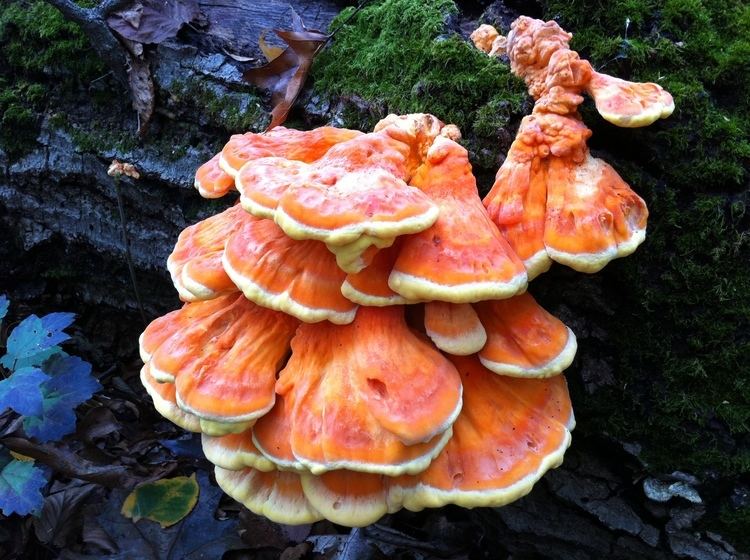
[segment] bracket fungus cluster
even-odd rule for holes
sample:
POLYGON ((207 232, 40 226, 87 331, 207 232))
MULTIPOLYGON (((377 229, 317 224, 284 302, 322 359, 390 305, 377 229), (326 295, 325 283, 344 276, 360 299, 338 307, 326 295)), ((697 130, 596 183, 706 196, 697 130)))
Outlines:
POLYGON ((184 306, 152 322, 141 336, 142 381, 160 413, 185 429, 201 433, 204 451, 222 488, 253 511, 285 524, 306 523, 324 518, 350 527, 370 524, 388 512, 456 504, 466 507, 503 505, 527 493, 545 471, 560 464, 575 422, 563 373, 577 352, 574 333, 526 293, 528 280, 557 260, 583 270, 596 270, 609 259, 635 249, 645 227, 646 207, 609 166, 589 155, 584 142, 589 134, 575 110, 584 89, 593 95, 607 117, 619 124, 644 124, 669 112, 668 95, 656 86, 629 83, 597 74, 566 47, 569 36, 554 24, 520 18, 506 42, 484 29, 484 45, 507 48, 514 71, 525 77, 538 106, 525 121, 489 196, 482 202, 458 129, 426 114, 387 117, 369 133, 326 127, 304 132, 278 127, 269 132, 233 136, 222 151, 198 170, 195 185, 209 199, 237 190, 238 204, 184 230, 167 263, 184 306))
POLYGON ((633 83, 598 72, 567 45, 572 36, 553 21, 544 22, 521 16, 512 25, 507 37, 500 36, 492 26, 482 25, 471 35, 475 45, 492 56, 507 55, 513 72, 523 78, 535 102, 533 113, 523 119, 516 137, 484 203, 490 215, 524 263, 531 278, 547 270, 554 260, 581 272, 597 272, 613 259, 631 254, 644 239, 648 213, 645 203, 606 162, 591 155, 585 143, 592 133, 584 124, 577 109, 584 100, 584 92, 592 97, 599 115, 618 127, 644 127, 671 114, 674 108, 672 96, 655 83, 633 83))

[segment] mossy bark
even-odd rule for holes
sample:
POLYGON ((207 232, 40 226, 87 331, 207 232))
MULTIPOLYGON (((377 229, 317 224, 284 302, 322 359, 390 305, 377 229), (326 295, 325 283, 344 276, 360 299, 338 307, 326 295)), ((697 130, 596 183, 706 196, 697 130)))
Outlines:
MULTIPOLYGON (((740 1, 648 0, 458 3, 447 0, 373 0, 350 19, 346 10, 332 26, 346 22, 315 64, 310 83, 291 118, 292 125, 307 126, 327 122, 364 129, 389 112, 425 111, 460 125, 482 188, 487 188, 531 102, 505 64, 482 56, 465 41, 466 32, 479 21, 496 24, 504 30, 518 13, 556 19, 575 35, 573 45, 598 68, 623 78, 658 81, 674 93, 678 109, 670 119, 643 130, 621 130, 602 122, 588 104, 583 117, 594 131, 591 149, 614 165, 647 201, 651 212, 647 242, 635 254, 587 277, 558 267, 533 282, 530 291, 571 326, 580 339, 579 355, 568 374, 579 424, 567 462, 517 504, 495 511, 400 514, 389 522, 402 529, 445 519, 467 523, 478 544, 467 545, 473 553, 550 558, 734 558, 740 555, 714 533, 721 533, 741 550, 750 547, 750 337, 750 226, 748 217, 750 162, 750 8, 740 1), (670 472, 687 471, 704 504, 694 505, 677 496, 662 504, 646 496, 644 481, 680 482, 670 472)), ((32 305, 80 312, 93 357, 103 369, 134 358, 140 324, 127 274, 113 187, 105 172, 112 157, 134 162, 143 179, 123 184, 130 239, 148 313, 154 316, 178 304, 163 264, 181 227, 217 210, 221 203, 202 201, 191 188, 193 170, 225 141, 228 133, 264 127, 268 117, 263 94, 242 83, 239 64, 225 53, 248 54, 248 34, 187 30, 149 53, 158 90, 157 113, 149 137, 139 141, 126 94, 110 79, 78 30, 44 3, 15 0, 0 8, 0 231, 6 240, 0 251, 0 290, 32 305)), ((327 14, 311 26, 328 26, 336 4, 320 1, 320 13, 309 3, 297 3, 301 15, 327 14)))

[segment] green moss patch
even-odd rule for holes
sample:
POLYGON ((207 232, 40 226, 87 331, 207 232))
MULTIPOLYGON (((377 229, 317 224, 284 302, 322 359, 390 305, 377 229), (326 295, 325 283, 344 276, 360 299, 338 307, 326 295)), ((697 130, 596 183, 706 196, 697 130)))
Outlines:
POLYGON ((179 101, 181 105, 193 106, 197 114, 211 126, 232 133, 243 133, 249 131, 261 132, 267 125, 270 119, 268 112, 263 107, 262 99, 254 93, 234 93, 226 91, 216 92, 210 83, 202 79, 191 78, 180 82, 175 82, 171 85, 169 93, 173 101, 179 101))
POLYGON ((551 0, 544 3, 547 17, 554 18, 574 34, 572 45, 599 70, 626 79, 659 82, 674 95, 676 107, 674 115, 655 130, 635 131, 634 138, 653 160, 650 164, 672 188, 703 192, 746 189, 750 164, 750 48, 750 4, 741 0, 618 0, 606 3, 583 0, 551 0))
POLYGON ((357 96, 383 108, 382 114, 374 115, 370 124, 387 113, 430 112, 446 122, 457 124, 465 134, 472 132, 494 138, 521 109, 527 97, 523 83, 511 74, 508 67, 480 52, 459 36, 446 30, 446 19, 458 11, 452 0, 384 0, 369 4, 350 19, 351 8, 343 11, 331 25, 333 30, 346 22, 337 32, 331 44, 319 56, 313 69, 316 91, 333 96, 357 96))
POLYGON ((62 92, 75 90, 106 72, 102 64, 91 51, 90 46, 76 24, 66 21, 56 9, 41 0, 26 2, 11 0, 0 5, 0 147, 14 159, 34 147, 41 120, 39 115, 54 105, 56 96, 62 92), (51 81, 56 82, 53 89, 51 81))

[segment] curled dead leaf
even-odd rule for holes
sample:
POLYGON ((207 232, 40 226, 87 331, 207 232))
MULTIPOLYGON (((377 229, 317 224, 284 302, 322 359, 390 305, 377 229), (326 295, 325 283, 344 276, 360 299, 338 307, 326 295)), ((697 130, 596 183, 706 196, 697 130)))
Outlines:
POLYGON ((108 26, 124 38, 137 42, 148 44, 157 44, 175 36, 181 27, 198 16, 199 12, 198 0, 136 0, 129 8, 112 13, 107 19, 108 26))
POLYGON ((326 43, 330 36, 319 31, 307 29, 299 16, 292 10, 293 30, 273 30, 288 46, 281 53, 265 65, 247 70, 243 76, 247 81, 261 88, 270 90, 273 108, 271 112, 272 119, 266 130, 269 130, 283 123, 303 86, 313 62, 314 57, 326 43))
POLYGON ((269 30, 263 30, 259 36, 258 43, 261 50, 267 61, 270 62, 282 54, 285 48, 275 45, 270 45, 266 40, 266 35, 269 30))

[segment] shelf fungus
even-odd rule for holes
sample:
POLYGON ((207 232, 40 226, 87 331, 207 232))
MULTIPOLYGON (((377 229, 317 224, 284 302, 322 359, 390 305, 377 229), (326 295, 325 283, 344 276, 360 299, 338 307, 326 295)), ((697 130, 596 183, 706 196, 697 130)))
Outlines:
POLYGON ((492 56, 508 55, 512 72, 523 78, 535 103, 532 114, 523 119, 516 137, 490 191, 483 201, 489 214, 525 264, 530 279, 547 270, 554 260, 582 272, 597 272, 613 259, 631 254, 644 239, 648 214, 645 203, 606 162, 591 155, 586 143, 591 134, 577 111, 585 93, 591 96, 600 115, 612 124, 622 127, 642 127, 669 116, 675 108, 671 95, 657 84, 629 82, 597 72, 568 45, 572 36, 553 21, 544 22, 523 16, 514 22, 507 37, 500 36, 492 26, 482 25, 472 35, 475 46, 492 56))
POLYGON ((672 112, 671 96, 655 84, 635 84, 600 74, 567 47, 571 36, 554 23, 519 18, 506 39, 485 25, 473 37, 490 54, 508 54, 513 71, 524 78, 536 103, 533 113, 526 117, 488 195, 482 201, 458 129, 426 114, 388 115, 370 133, 326 127, 304 132, 278 127, 266 133, 234 135, 221 151, 197 171, 195 185, 203 197, 215 198, 237 189, 236 205, 183 231, 167 263, 183 307, 154 320, 140 337, 141 379, 158 412, 186 430, 200 432, 204 453, 214 465, 218 485, 251 510, 279 523, 300 524, 325 519, 348 526, 363 526, 404 508, 414 511, 451 504, 467 507, 501 506, 527 493, 544 472, 561 464, 575 422, 563 372, 576 356, 576 336, 526 292, 528 281, 557 261, 590 273, 613 259, 631 253, 643 239, 648 214, 643 202, 608 164, 590 154, 585 143, 591 134, 576 111, 586 92, 606 119, 619 126, 643 126, 672 112))

